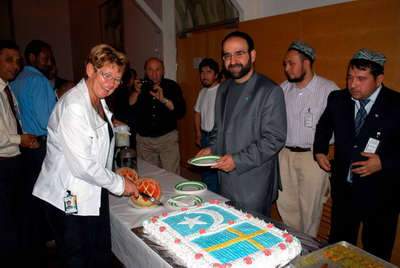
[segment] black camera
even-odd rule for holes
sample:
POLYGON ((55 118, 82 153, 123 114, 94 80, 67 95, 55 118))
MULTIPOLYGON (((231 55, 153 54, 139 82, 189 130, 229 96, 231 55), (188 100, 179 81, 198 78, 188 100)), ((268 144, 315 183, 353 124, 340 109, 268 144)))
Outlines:
POLYGON ((146 76, 144 79, 140 79, 141 85, 142 83, 141 87, 141 91, 144 92, 144 91, 148 92, 151 91, 155 93, 156 92, 158 91, 153 88, 154 84, 154 82, 148 78, 146 76))

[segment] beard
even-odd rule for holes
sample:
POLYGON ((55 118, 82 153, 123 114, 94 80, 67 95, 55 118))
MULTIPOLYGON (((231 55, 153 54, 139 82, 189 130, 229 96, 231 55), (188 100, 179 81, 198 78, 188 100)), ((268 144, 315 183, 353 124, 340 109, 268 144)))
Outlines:
POLYGON ((42 73, 46 78, 50 79, 52 68, 51 66, 47 66, 39 69, 37 66, 33 66, 42 73))
POLYGON ((208 88, 213 85, 214 81, 204 80, 202 80, 202 83, 203 87, 208 88))
POLYGON ((288 82, 295 83, 301 82, 303 81, 306 74, 306 73, 307 72, 303 71, 300 76, 291 78, 286 74, 286 76, 288 80, 288 82))
POLYGON ((248 61, 245 66, 244 64, 239 63, 235 64, 231 65, 233 64, 228 65, 228 71, 233 79, 239 79, 243 77, 249 73, 251 69, 252 65, 250 57, 248 61), (241 70, 237 72, 231 71, 230 68, 233 68, 241 66, 241 70))

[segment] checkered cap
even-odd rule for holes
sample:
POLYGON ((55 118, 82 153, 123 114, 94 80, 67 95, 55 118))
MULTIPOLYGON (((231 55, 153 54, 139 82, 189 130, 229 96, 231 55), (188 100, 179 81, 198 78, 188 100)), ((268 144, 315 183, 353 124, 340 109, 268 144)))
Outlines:
POLYGON ((373 51, 366 49, 361 49, 351 58, 354 59, 363 59, 368 60, 372 62, 376 63, 384 67, 386 61, 386 57, 382 54, 378 52, 373 51))
POLYGON ((299 40, 296 40, 289 46, 288 50, 292 50, 293 49, 301 52, 309 57, 314 61, 316 57, 316 52, 314 48, 303 42, 299 40))

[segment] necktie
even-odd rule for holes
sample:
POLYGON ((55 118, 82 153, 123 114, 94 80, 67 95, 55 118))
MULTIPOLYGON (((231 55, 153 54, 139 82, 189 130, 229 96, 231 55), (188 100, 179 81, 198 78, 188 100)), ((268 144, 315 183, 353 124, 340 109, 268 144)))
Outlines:
POLYGON ((21 126, 18 119, 17 118, 16 113, 12 96, 11 92, 8 86, 7 85, 4 89, 5 92, 7 96, 10 106, 11 109, 14 116, 16 120, 17 126, 17 131, 19 135, 23 134, 21 126))
POLYGON ((363 124, 367 116, 367 111, 366 113, 365 107, 369 102, 371 100, 367 99, 363 99, 365 100, 359 100, 360 106, 360 107, 356 115, 355 124, 355 136, 359 136, 358 135, 363 124))

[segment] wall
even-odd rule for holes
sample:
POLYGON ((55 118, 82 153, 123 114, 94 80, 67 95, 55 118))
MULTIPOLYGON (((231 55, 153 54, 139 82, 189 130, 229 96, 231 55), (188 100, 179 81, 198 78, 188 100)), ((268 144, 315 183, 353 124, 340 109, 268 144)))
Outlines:
POLYGON ((52 47, 57 63, 60 77, 67 79, 73 79, 73 71, 70 30, 68 4, 65 0, 18 0, 12 2, 14 19, 15 37, 16 42, 20 47, 22 55, 26 46, 31 40, 40 39, 50 44, 52 47))
POLYGON ((127 54, 131 61, 131 67, 137 71, 139 79, 144 77, 144 63, 148 58, 153 57, 161 58, 162 54, 162 33, 149 20, 133 1, 129 0, 124 0, 124 16, 125 48, 127 54))
POLYGON ((326 6, 346 2, 353 1, 355 0, 321 0, 317 1, 313 0, 304 0, 300 1, 296 0, 284 0, 286 1, 278 0, 230 0, 235 6, 238 10, 240 15, 240 21, 244 21, 284 14, 312 8, 326 6))

